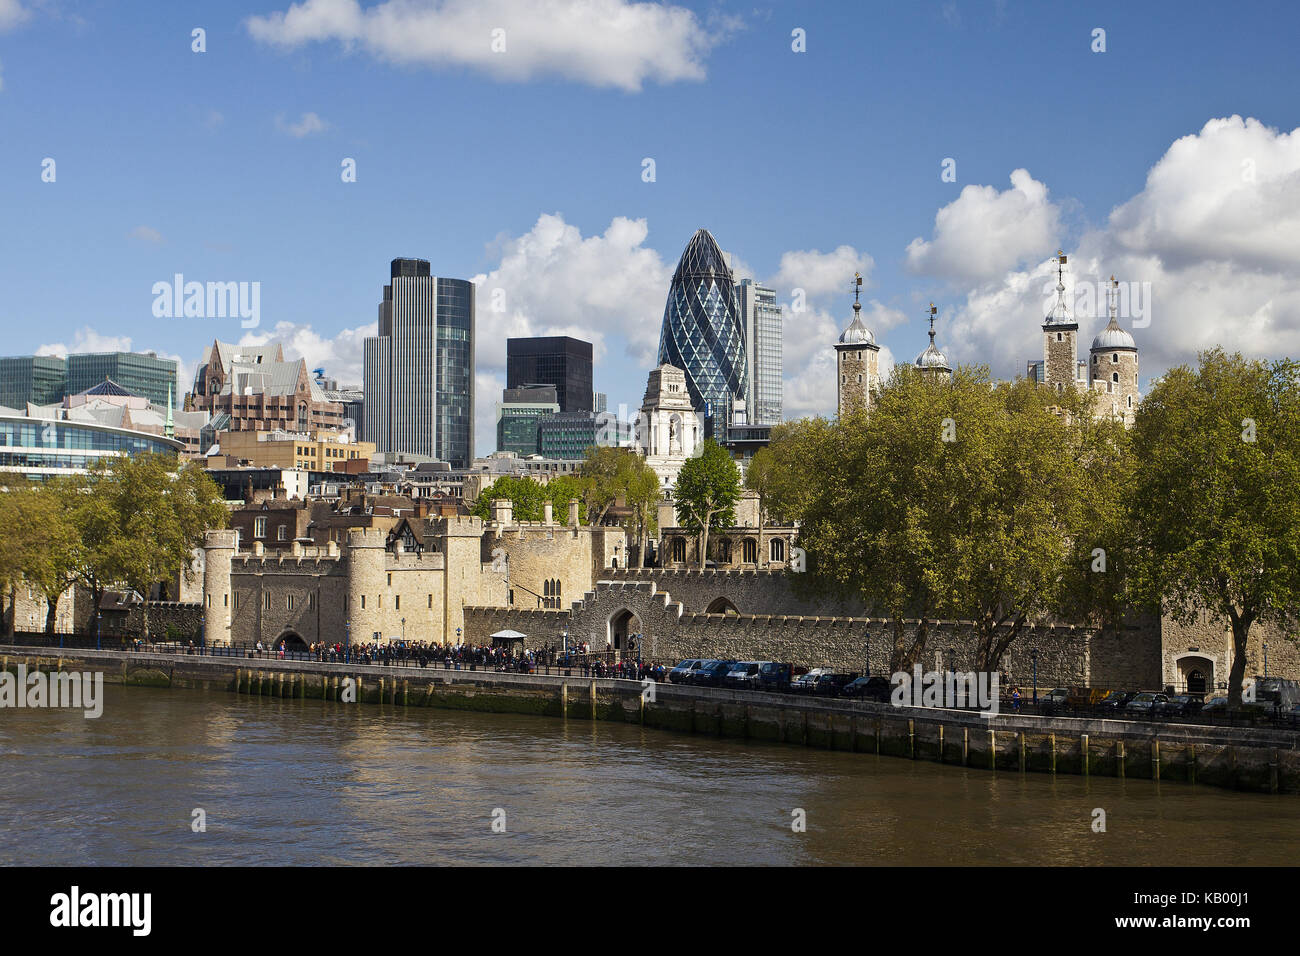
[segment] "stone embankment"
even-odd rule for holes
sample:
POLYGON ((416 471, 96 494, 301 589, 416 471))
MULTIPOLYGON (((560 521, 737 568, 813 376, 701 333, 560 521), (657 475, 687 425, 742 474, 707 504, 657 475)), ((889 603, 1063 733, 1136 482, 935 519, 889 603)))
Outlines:
POLYGON ((627 680, 405 667, 392 667, 160 653, 9 647, 0 656, 2 669, 103 671, 106 682, 143 687, 220 689, 247 695, 337 701, 405 707, 416 706, 634 723, 661 729, 935 761, 991 770, 1060 773, 1184 782, 1266 793, 1300 793, 1300 735, 1288 731, 1003 714, 990 718, 969 711, 900 707, 861 701, 813 699, 759 692, 643 683, 627 680))

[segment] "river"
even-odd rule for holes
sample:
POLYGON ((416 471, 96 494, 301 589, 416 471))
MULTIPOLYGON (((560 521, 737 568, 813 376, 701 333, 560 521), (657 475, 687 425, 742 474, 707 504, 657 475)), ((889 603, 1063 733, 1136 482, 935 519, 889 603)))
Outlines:
POLYGON ((104 715, 86 720, 79 711, 0 710, 0 864, 117 865, 144 864, 881 864, 1291 864, 1300 845, 1300 799, 1147 781, 993 772, 891 758, 671 733, 603 722, 238 696, 217 691, 105 687, 104 715), (193 832, 194 810, 203 810, 207 830, 193 832), (1097 808, 1105 811, 1106 832, 1092 829, 1097 808), (807 830, 794 832, 795 810, 803 810, 807 830))

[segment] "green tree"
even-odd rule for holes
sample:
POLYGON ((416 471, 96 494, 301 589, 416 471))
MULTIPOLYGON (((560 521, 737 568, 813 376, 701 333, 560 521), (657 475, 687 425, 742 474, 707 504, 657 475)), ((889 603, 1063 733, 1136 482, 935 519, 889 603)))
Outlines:
POLYGON ((819 459, 821 450, 827 447, 836 431, 836 424, 830 420, 818 417, 802 419, 774 426, 767 451, 770 461, 766 503, 769 516, 775 521, 786 524, 794 524, 801 521, 816 485, 807 480, 809 464, 819 459))
POLYGON ((705 565, 710 528, 716 524, 725 526, 734 522, 734 509, 740 494, 739 472, 730 455, 711 438, 704 442, 698 455, 688 459, 679 473, 674 492, 678 522, 681 527, 699 533, 700 567, 705 565))
MULTIPOLYGON (((147 599, 154 584, 190 574, 195 550, 202 546, 205 531, 226 526, 229 514, 221 491, 196 462, 180 462, 172 455, 148 454, 134 457, 117 457, 91 474, 84 490, 78 489, 76 516, 82 530, 78 576, 93 592, 96 607, 104 588, 120 584, 135 590, 147 599)), ((148 612, 145 604, 144 628, 148 634, 148 612)))
POLYGON ((796 499, 803 514, 800 542, 809 554, 809 574, 795 583, 798 588, 859 598, 896 621, 891 666, 898 670, 920 659, 931 619, 941 617, 973 618, 977 629, 976 669, 994 670, 1028 623, 1059 608, 1071 547, 1081 519, 1081 470, 1072 455, 1062 455, 1073 418, 1054 412, 1058 397, 1027 381, 992 385, 986 367, 958 368, 950 382, 936 381, 899 366, 868 413, 857 413, 805 437, 804 492, 796 499), (909 640, 901 623, 906 616, 922 622, 909 640))
POLYGON ((1240 705, 1249 631, 1256 621, 1292 622, 1300 603, 1300 365, 1288 359, 1274 362, 1252 361, 1217 349, 1201 354, 1197 370, 1182 365, 1169 371, 1142 402, 1133 429, 1136 474, 1133 508, 1139 543, 1140 583, 1147 596, 1164 601, 1164 610, 1177 620, 1190 622, 1201 608, 1221 613, 1231 624, 1234 652, 1228 683, 1230 705, 1240 705))
POLYGON ((532 477, 507 475, 497 478, 493 484, 481 492, 470 513, 486 521, 491 520, 491 501, 496 500, 510 500, 513 504, 513 514, 515 519, 521 521, 541 521, 543 512, 543 502, 550 500, 544 487, 532 477))
POLYGON ((584 489, 584 502, 589 522, 595 525, 601 524, 610 509, 616 505, 620 495, 625 491, 624 469, 627 456, 633 453, 626 449, 609 446, 596 446, 589 449, 579 472, 586 483, 584 489))
POLYGON ((43 596, 46 602, 45 633, 54 634, 57 620, 57 605, 60 598, 78 579, 77 571, 81 558, 81 537, 79 525, 80 489, 82 484, 78 478, 58 477, 18 493, 24 515, 24 528, 32 539, 23 550, 21 573, 26 582, 43 596))

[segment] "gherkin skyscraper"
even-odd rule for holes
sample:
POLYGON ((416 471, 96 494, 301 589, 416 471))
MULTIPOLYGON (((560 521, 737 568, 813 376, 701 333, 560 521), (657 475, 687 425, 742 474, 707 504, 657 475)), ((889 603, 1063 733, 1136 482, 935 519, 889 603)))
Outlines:
POLYGON ((733 401, 745 398, 746 358, 743 324, 739 318, 731 273, 715 240, 707 230, 701 228, 693 236, 682 254, 672 280, 662 323, 658 362, 683 369, 693 406, 711 421, 714 432, 727 422, 733 401))

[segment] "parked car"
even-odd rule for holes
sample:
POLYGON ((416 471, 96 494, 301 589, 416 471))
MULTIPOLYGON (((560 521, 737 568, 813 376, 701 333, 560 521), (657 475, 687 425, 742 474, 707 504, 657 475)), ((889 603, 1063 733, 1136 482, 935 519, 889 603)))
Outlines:
POLYGON ((862 676, 847 684, 841 691, 842 696, 882 702, 889 702, 892 692, 892 685, 889 679, 883 676, 862 676))
POLYGON ((726 686, 742 689, 753 689, 757 687, 760 668, 766 662, 742 661, 734 665, 726 675, 724 681, 726 686))
POLYGON ((1136 716, 1157 716, 1156 705, 1168 703, 1169 698, 1166 694, 1153 692, 1140 692, 1125 704, 1125 711, 1136 716))
POLYGON ((689 683, 689 677, 694 671, 699 669, 705 663, 705 659, 690 659, 682 661, 676 666, 670 670, 667 676, 668 681, 672 683, 689 683))
POLYGON ((790 691, 796 693, 811 693, 818 679, 821 675, 829 670, 828 668, 814 668, 793 679, 790 684, 790 691))
POLYGON ((825 671, 817 678, 812 688, 812 693, 819 696, 826 696, 837 697, 845 687, 859 676, 856 672, 847 672, 825 671))
POLYGON ((1039 696, 1040 701, 1043 705, 1056 706, 1064 705, 1070 700, 1070 692, 1064 688, 1055 688, 1039 696))
POLYGON ((1219 713, 1226 713, 1228 710, 1228 698, 1224 696, 1212 698, 1202 706, 1201 712, 1210 714, 1219 713))
POLYGON ((725 660, 706 660, 701 667, 691 673, 689 683, 696 686, 721 686, 730 670, 736 665, 737 661, 729 659, 725 660))
POLYGON ((778 691, 789 691, 792 679, 796 676, 794 667, 791 663, 777 662, 766 662, 761 665, 759 671, 757 685, 759 689, 778 691))
POLYGON ((1105 715, 1119 715, 1124 713, 1124 709, 1128 702, 1138 695, 1136 691, 1112 691, 1096 704, 1097 709, 1105 715))
POLYGON ((1164 702, 1157 705, 1155 709, 1156 716, 1160 718, 1193 716, 1201 711, 1203 704, 1203 700, 1200 696, 1192 694, 1178 694, 1170 697, 1164 702))

